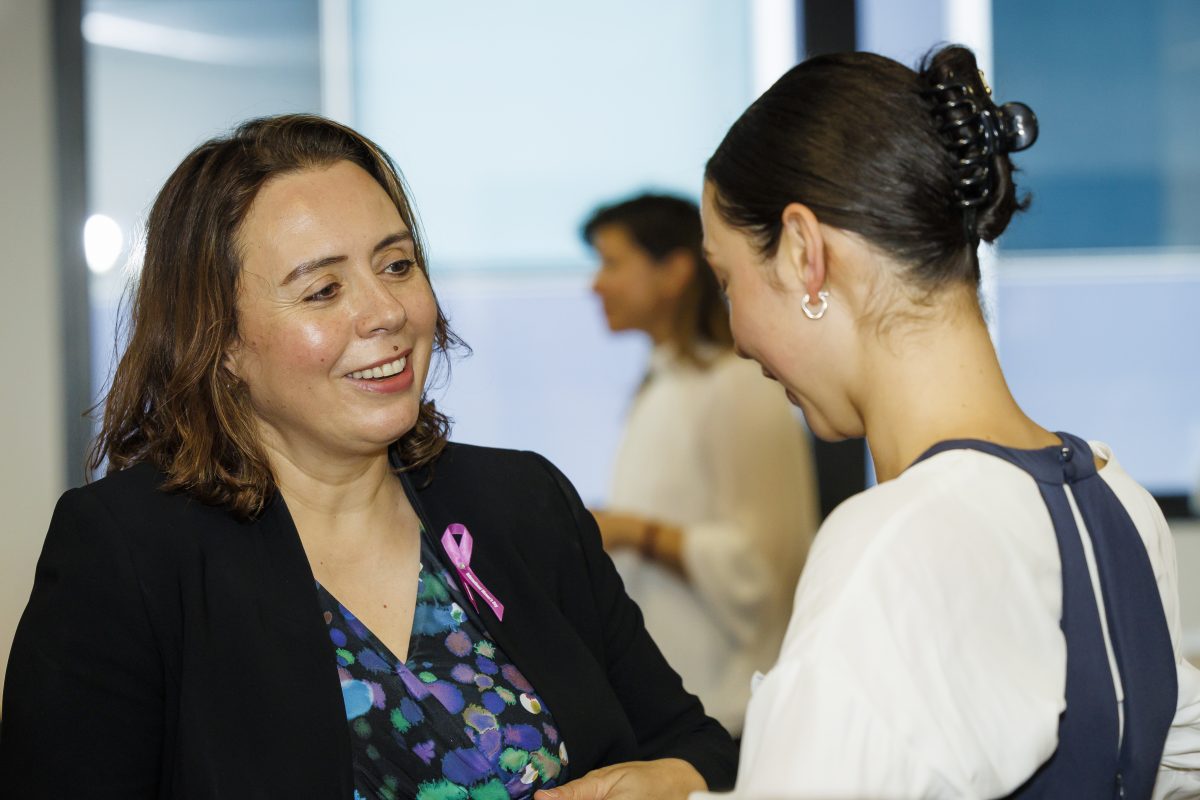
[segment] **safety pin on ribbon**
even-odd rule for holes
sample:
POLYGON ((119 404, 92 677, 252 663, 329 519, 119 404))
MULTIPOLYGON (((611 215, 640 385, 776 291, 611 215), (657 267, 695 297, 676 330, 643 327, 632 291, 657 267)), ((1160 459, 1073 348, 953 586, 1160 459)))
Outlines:
POLYGON ((441 541, 443 547, 459 575, 468 598, 478 612, 478 607, 472 589, 481 596, 497 616, 498 620, 503 621, 504 605, 486 587, 471 568, 470 563, 473 547, 473 538, 466 527, 460 523, 453 523, 448 526, 443 534, 441 541))

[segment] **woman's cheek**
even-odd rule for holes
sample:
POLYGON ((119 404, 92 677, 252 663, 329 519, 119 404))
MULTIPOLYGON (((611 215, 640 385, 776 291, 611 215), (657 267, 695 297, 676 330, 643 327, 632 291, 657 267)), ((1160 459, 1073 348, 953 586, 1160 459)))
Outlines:
POLYGON ((731 311, 731 330, 734 336, 735 342, 740 349, 761 363, 763 339, 761 326, 763 321, 755 316, 753 310, 744 307, 736 311, 731 311))
POLYGON ((278 343, 284 352, 279 354, 288 361, 300 365, 307 364, 311 365, 318 364, 331 365, 337 356, 333 333, 319 323, 310 323, 301 326, 278 343))

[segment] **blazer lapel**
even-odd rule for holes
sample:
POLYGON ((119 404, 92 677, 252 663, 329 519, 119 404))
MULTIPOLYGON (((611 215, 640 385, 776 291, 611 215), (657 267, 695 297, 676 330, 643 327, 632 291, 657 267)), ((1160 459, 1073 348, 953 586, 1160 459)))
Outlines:
POLYGON ((287 731, 295 746, 292 760, 297 769, 322 771, 320 785, 328 785, 335 777, 320 768, 331 763, 330 754, 336 754, 336 780, 343 798, 353 791, 352 751, 333 650, 322 620, 314 577, 286 504, 277 493, 264 511, 260 523, 254 526, 259 623, 260 651, 267 654, 277 671, 272 691, 278 692, 282 703, 273 705, 282 715, 271 722, 287 731))

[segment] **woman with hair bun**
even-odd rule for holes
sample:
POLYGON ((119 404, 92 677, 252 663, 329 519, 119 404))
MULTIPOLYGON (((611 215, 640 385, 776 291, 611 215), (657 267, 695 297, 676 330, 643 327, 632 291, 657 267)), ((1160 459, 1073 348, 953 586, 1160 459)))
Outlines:
MULTIPOLYGON (((1180 655, 1176 564, 1170 532, 1152 497, 1125 472, 1108 445, 1045 429, 1023 412, 1005 383, 978 300, 978 243, 997 239, 1025 202, 1018 199, 1009 154, 1032 145, 1038 131, 1032 110, 1015 103, 996 106, 970 51, 954 45, 930 54, 917 72, 873 53, 848 53, 813 58, 788 72, 740 117, 708 162, 702 211, 707 256, 730 301, 732 330, 738 349, 783 384, 816 435, 829 440, 866 436, 880 483, 840 506, 822 525, 809 556, 779 661, 759 682, 749 705, 736 793, 744 797, 911 798, 1200 796, 1200 677, 1180 655)), ((1062 333, 1083 340, 1087 329, 1062 333)))

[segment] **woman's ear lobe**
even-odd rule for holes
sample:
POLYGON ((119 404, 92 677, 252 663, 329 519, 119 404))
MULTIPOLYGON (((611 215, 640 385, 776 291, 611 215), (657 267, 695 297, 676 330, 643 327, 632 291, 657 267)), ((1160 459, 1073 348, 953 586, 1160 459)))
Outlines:
POLYGON ((227 347, 222 358, 222 367, 236 379, 241 380, 239 369, 239 357, 241 350, 240 342, 235 341, 227 347))

